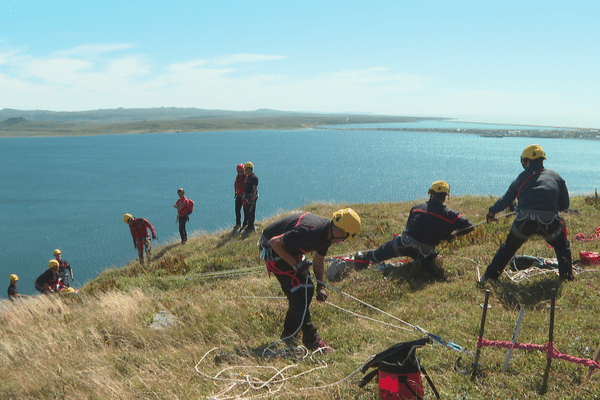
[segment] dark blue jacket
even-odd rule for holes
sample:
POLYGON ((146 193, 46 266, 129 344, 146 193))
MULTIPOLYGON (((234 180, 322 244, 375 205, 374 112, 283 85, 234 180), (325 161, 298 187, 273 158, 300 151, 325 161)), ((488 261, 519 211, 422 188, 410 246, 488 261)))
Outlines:
POLYGON ((522 172, 510 186, 507 192, 488 209, 490 213, 495 214, 508 207, 514 200, 518 200, 517 210, 524 210, 547 211, 559 212, 569 208, 570 202, 568 191, 564 180, 557 172, 543 168, 543 159, 538 160, 533 160, 530 166, 522 172))
POLYGON ((437 200, 431 199, 429 201, 415 205, 410 212, 404 233, 416 240, 424 244, 432 246, 437 246, 441 240, 445 240, 449 239, 451 233, 456 230, 465 230, 460 232, 459 236, 469 233, 472 229, 466 229, 472 226, 471 222, 458 212, 447 207, 441 202, 437 200))

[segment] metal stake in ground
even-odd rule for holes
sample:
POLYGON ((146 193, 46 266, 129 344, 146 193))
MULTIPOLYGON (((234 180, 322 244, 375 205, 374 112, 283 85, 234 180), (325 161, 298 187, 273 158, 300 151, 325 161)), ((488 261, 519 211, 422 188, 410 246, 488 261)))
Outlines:
MULTIPOLYGON (((485 324, 487 312, 490 293, 490 290, 485 290, 485 298, 483 307, 482 318, 481 322, 478 343, 483 337, 485 324)), ((474 380, 478 374, 479 366, 480 368, 479 360, 481 348, 478 344, 474 361, 472 365, 472 374, 471 379, 474 380)))
MULTIPOLYGON (((552 289, 551 310, 550 316, 549 333, 549 343, 553 345, 553 333, 554 325, 555 309, 556 293, 556 289, 552 289)), ((547 391, 549 374, 552 360, 550 353, 547 353, 547 362, 542 382, 540 389, 540 394, 545 394, 547 391)))

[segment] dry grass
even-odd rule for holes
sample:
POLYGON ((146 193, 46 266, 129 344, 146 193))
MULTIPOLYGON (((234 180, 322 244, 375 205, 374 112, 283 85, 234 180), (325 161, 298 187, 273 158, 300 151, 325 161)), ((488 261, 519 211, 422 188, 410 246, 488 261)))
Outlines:
MULTIPOLYGON (((330 388, 305 390, 339 382, 359 368, 370 356, 398 342, 421 338, 420 334, 355 317, 333 306, 314 304, 310 312, 322 335, 337 351, 315 359, 327 362, 261 357, 262 350, 279 337, 286 304, 281 295, 276 279, 268 278, 258 258, 255 236, 244 238, 223 233, 192 238, 186 246, 168 245, 155 252, 156 260, 144 270, 135 264, 105 272, 74 298, 40 296, 10 306, 0 316, 0 399, 187 399, 210 398, 226 387, 226 382, 210 379, 223 370, 221 378, 236 379, 246 375, 265 381, 277 371, 290 378, 267 398, 292 399, 377 399, 376 383, 359 390, 360 373, 330 388), (166 310, 182 323, 176 328, 157 331, 149 328, 156 312, 166 310), (231 270, 250 268, 244 275, 227 275, 231 270)), ((418 266, 410 262, 386 279, 375 267, 353 273, 330 289, 330 302, 351 311, 409 329, 415 324, 474 352, 481 318, 483 292, 475 284, 477 266, 482 272, 506 234, 512 220, 506 219, 493 224, 484 224, 468 236, 440 246, 440 265, 448 279, 442 282, 429 281, 414 273, 418 266), (403 320, 394 320, 351 299, 348 294, 403 320)), ((575 282, 562 284, 554 277, 541 275, 513 283, 506 276, 492 289, 485 338, 509 341, 520 307, 527 309, 519 342, 546 343, 548 334, 549 300, 553 288, 558 290, 554 343, 560 352, 590 358, 600 343, 597 271, 590 268, 578 274, 575 282)), ((515 351, 508 372, 500 373, 506 351, 492 348, 482 349, 483 375, 474 381, 453 369, 459 354, 435 343, 420 350, 418 354, 444 399, 519 399, 538 398, 546 360, 540 352, 515 351)), ((365 227, 356 241, 333 246, 331 255, 346 256, 386 241, 403 228, 411 203, 350 205, 361 215, 365 227)), ((591 399, 600 397, 600 372, 583 384, 586 368, 560 360, 553 360, 545 399, 591 399)), ((598 226, 597 207, 578 196, 571 207, 580 212, 566 214, 571 237, 578 232, 592 233, 598 226)), ((450 198, 449 206, 459 210, 476 223, 482 221, 493 199, 482 197, 450 198)), ((536 238, 525 245, 519 253, 553 258, 553 251, 536 238)), ((311 204, 304 209, 324 216, 343 205, 311 204)), ((597 242, 572 242, 573 257, 576 261, 580 250, 597 250, 597 242)), ((462 365, 469 367, 474 358, 463 354, 462 365)), ((228 394, 236 398, 248 386, 237 388, 228 394)), ((245 397, 266 392, 250 391, 245 397)), ((426 387, 427 398, 434 397, 426 387)))

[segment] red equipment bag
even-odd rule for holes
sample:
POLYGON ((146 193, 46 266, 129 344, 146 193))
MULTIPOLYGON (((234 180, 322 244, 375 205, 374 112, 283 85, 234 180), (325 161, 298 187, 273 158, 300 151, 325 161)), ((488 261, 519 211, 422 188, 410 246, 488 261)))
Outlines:
POLYGON ((399 343, 376 355, 366 362, 360 370, 365 374, 370 367, 376 369, 364 376, 358 386, 363 387, 368 383, 377 375, 379 383, 379 395, 380 400, 389 400, 412 399, 422 400, 424 395, 424 390, 421 377, 421 374, 425 375, 428 382, 435 394, 437 399, 441 399, 432 381, 416 357, 416 349, 421 347, 431 342, 429 338, 425 338, 414 341, 399 343))

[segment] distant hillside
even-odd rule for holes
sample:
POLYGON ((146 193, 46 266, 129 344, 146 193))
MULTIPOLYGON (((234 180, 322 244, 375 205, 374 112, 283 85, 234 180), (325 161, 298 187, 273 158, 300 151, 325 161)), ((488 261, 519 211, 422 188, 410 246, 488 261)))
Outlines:
POLYGON ((424 118, 345 113, 341 114, 289 112, 265 109, 250 111, 207 110, 192 108, 163 108, 144 109, 110 109, 73 112, 25 111, 6 109, 0 111, 0 137, 63 136, 139 133, 217 131, 272 129, 304 129, 327 125, 334 125, 364 123, 415 122, 424 118))
MULTIPOLYGON (((216 119, 259 118, 271 117, 311 115, 314 113, 290 112, 266 109, 262 109, 251 111, 241 111, 213 110, 192 108, 159 107, 161 108, 139 108, 127 109, 123 108, 70 112, 59 112, 40 110, 24 110, 6 109, 0 110, 0 121, 15 118, 23 118, 29 121, 36 122, 81 123, 106 124, 134 122, 141 121, 174 120, 197 119, 203 118, 216 119)), ((319 115, 329 115, 327 114, 315 114, 319 115)), ((343 115, 352 115, 347 113, 343 115)))

